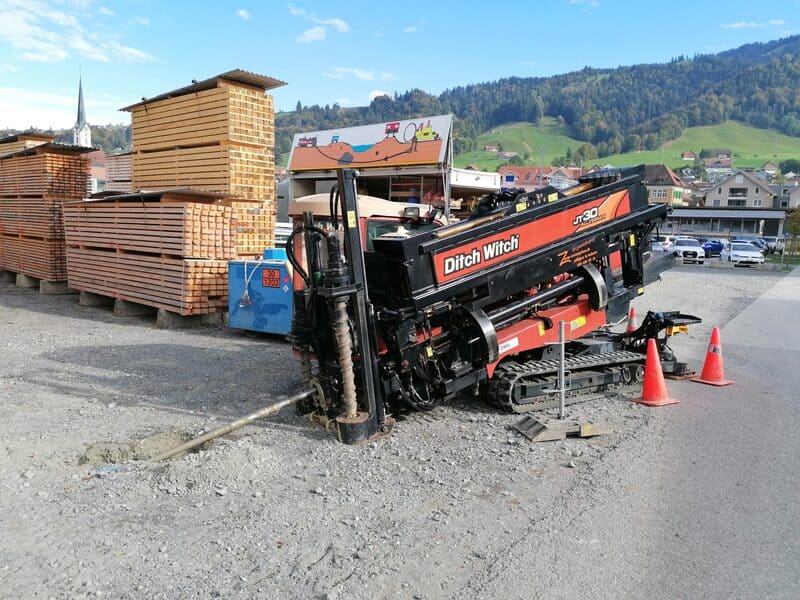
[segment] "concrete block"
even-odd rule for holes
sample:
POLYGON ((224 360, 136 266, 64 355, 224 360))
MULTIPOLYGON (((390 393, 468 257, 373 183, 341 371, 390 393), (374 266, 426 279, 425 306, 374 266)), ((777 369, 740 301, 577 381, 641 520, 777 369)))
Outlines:
POLYGON ((16 283, 16 273, 8 271, 0 271, 0 281, 10 283, 16 283))
POLYGON ((92 307, 105 306, 110 307, 114 305, 115 299, 111 297, 105 296, 84 291, 81 291, 79 297, 79 305, 87 307, 92 307))
POLYGON ((40 280, 39 291, 41 295, 56 295, 77 294, 78 292, 69 288, 67 281, 52 281, 40 280))
POLYGON ((152 307, 132 302, 119 299, 115 299, 113 310, 113 315, 117 317, 127 317, 150 316, 155 314, 157 309, 152 307))
POLYGON ((179 314, 162 309, 158 309, 156 316, 156 327, 164 329, 183 329, 203 327, 210 324, 204 318, 210 315, 199 315, 183 316, 179 314))
POLYGON ((16 274, 16 286, 22 288, 38 288, 40 280, 20 273, 16 274))

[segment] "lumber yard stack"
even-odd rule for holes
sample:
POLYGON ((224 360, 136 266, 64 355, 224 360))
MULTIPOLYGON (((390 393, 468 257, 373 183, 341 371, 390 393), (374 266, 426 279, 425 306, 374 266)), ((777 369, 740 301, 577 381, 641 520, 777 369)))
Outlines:
POLYGON ((47 281, 63 281, 67 279, 67 271, 62 208, 64 202, 75 201, 85 197, 89 174, 89 160, 83 155, 93 149, 53 143, 50 136, 19 135, 0 140, 0 269, 47 281), (51 141, 31 138, 47 138, 51 141))
POLYGON ((70 288, 156 307, 185 316, 223 312, 227 307, 227 260, 235 257, 235 225, 233 208, 224 205, 220 193, 178 189, 160 192, 145 192, 64 204, 64 215, 70 288))
POLYGON ((178 187, 223 193, 229 200, 237 219, 237 254, 241 257, 260 257, 264 249, 273 245, 275 220, 274 145, 274 100, 266 91, 285 85, 283 81, 237 69, 123 108, 131 113, 133 148, 133 166, 132 185, 134 190, 155 190, 178 187))
POLYGON ((132 152, 122 153, 123 154, 109 155, 106 158, 106 180, 105 191, 110 192, 121 192, 125 193, 133 191, 132 182, 132 170, 133 156, 132 152))

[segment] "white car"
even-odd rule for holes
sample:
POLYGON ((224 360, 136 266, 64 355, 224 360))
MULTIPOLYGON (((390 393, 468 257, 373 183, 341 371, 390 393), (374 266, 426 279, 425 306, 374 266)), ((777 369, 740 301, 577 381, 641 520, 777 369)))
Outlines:
POLYGON ((752 265, 757 264, 763 264, 765 259, 759 248, 748 242, 730 242, 721 252, 720 257, 720 261, 733 263, 735 265, 748 264, 752 265))
POLYGON ((684 263, 696 263, 703 264, 706 258, 704 249, 697 239, 689 237, 675 237, 669 250, 675 253, 677 257, 681 258, 684 263))

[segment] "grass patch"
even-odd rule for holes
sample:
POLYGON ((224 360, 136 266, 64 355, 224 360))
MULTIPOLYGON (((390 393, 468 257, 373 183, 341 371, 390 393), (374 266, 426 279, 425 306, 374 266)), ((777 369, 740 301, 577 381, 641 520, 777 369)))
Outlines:
MULTIPOLYGON (((788 158, 797 158, 800 154, 800 138, 793 138, 770 129, 757 129, 732 120, 720 125, 686 128, 680 138, 664 144, 659 150, 624 153, 600 158, 583 165, 590 166, 596 163, 601 165, 624 166, 639 164, 666 164, 673 168, 691 165, 691 161, 680 160, 680 153, 691 150, 699 154, 703 148, 729 148, 733 154, 733 166, 758 168, 768 161, 779 162, 788 158)), ((504 151, 517 152, 522 158, 527 153, 529 157, 525 164, 537 167, 541 162, 543 150, 545 164, 549 165, 555 157, 565 156, 567 148, 572 148, 573 152, 584 143, 569 136, 568 128, 557 125, 555 119, 546 116, 537 126, 530 123, 512 123, 495 127, 477 138, 476 147, 482 149, 485 145, 500 143, 504 151)), ((455 166, 463 167, 469 164, 476 164, 483 170, 494 171, 503 163, 492 153, 479 150, 455 156, 455 166)))

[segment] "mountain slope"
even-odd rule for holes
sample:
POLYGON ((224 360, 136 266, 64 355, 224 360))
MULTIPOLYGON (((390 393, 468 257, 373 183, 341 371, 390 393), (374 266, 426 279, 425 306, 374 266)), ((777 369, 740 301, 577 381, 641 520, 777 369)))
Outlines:
POLYGON ((561 119, 574 139, 593 144, 598 155, 610 155, 625 151, 654 150, 666 142, 678 138, 686 127, 720 124, 731 118, 760 127, 771 127, 790 136, 800 136, 800 35, 761 44, 750 44, 718 54, 676 58, 668 63, 635 65, 613 69, 586 69, 553 77, 535 78, 511 77, 492 82, 457 87, 434 96, 415 89, 391 99, 386 96, 375 99, 368 107, 350 108, 314 106, 279 114, 276 118, 276 152, 287 152, 294 132, 342 127, 451 112, 457 116, 455 146, 458 153, 477 148, 479 134, 501 124, 521 121, 537 124, 546 116, 561 119))

